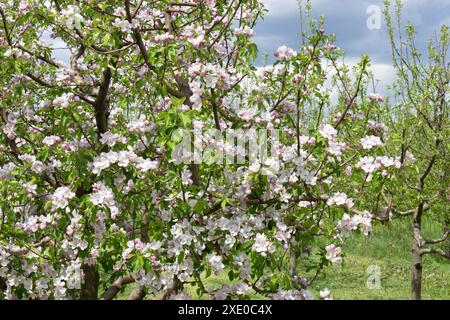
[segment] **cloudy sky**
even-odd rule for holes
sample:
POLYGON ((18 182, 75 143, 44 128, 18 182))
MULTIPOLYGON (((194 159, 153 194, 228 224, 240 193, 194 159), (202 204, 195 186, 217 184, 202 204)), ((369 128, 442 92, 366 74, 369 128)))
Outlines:
MULTIPOLYGON (((381 18, 381 28, 370 30, 367 26, 367 21, 370 15, 367 11, 368 7, 375 5, 383 10, 383 0, 312 0, 312 15, 316 18, 323 14, 326 18, 326 31, 337 36, 336 44, 346 52, 346 62, 353 63, 363 54, 368 54, 371 58, 375 75, 381 82, 379 91, 385 91, 385 86, 394 79, 395 75, 391 64, 391 54, 386 25, 381 18)), ((300 15, 298 7, 298 0, 264 0, 269 12, 261 22, 255 28, 256 33, 255 40, 261 52, 268 52, 270 57, 279 46, 284 44, 295 49, 299 48, 300 40, 300 15)), ((450 0, 403 0, 404 6, 403 18, 405 22, 410 22, 417 26, 417 44, 421 49, 425 49, 428 40, 443 23, 450 25, 450 0)))

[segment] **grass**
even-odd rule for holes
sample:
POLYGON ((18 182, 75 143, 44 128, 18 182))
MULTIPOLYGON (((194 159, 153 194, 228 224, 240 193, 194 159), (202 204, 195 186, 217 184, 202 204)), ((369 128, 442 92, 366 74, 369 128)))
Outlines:
MULTIPOLYGON (((410 247, 411 241, 411 227, 409 221, 401 219, 386 225, 376 225, 369 238, 359 234, 353 235, 346 243, 344 249, 346 253, 345 263, 341 266, 333 266, 327 267, 314 284, 312 289, 315 293, 327 286, 331 290, 335 299, 410 299, 411 295, 410 291, 411 271, 410 267, 411 255, 410 247), (366 269, 371 265, 376 265, 380 267, 381 283, 381 289, 369 289, 366 284, 369 275, 366 269)), ((450 263, 443 258, 437 256, 425 255, 423 262, 423 274, 422 293, 423 299, 450 299, 450 263)), ((441 230, 438 224, 425 220, 423 230, 426 237, 439 237, 441 230)))
MULTIPOLYGON (((346 241, 344 249, 346 255, 344 264, 326 267, 313 284, 311 291, 318 297, 320 291, 326 287, 330 289, 335 299, 363 300, 380 299, 411 299, 410 287, 411 271, 410 267, 411 255, 410 247, 411 241, 411 225, 407 219, 399 219, 385 225, 378 224, 374 226, 373 232, 367 237, 360 234, 355 234, 346 241), (369 289, 366 284, 369 275, 366 269, 371 265, 376 265, 380 267, 381 283, 381 289, 369 289)), ((423 299, 441 299, 450 300, 450 263, 442 257, 426 255, 423 262, 423 274, 422 293, 423 299)), ((424 235, 428 238, 439 237, 442 229, 435 223, 425 220, 423 226, 424 235)), ((225 272, 218 276, 212 276, 205 280, 205 286, 217 288, 224 283, 231 285, 225 272)), ((195 299, 207 299, 209 296, 197 297, 196 287, 186 286, 187 293, 195 299)), ((132 288, 127 288, 126 293, 118 297, 123 299, 132 288)), ((304 274, 300 260, 300 274, 304 274)), ((263 298, 255 294, 254 299, 263 298)))

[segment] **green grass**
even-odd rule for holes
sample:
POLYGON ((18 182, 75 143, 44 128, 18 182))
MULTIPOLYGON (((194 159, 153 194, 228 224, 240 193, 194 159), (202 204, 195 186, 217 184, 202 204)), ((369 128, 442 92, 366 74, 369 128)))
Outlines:
MULTIPOLYGON (((411 227, 409 221, 401 219, 386 225, 376 225, 371 235, 367 237, 363 235, 357 234, 348 239, 344 247, 346 255, 345 262, 342 266, 333 266, 327 267, 314 284, 312 289, 315 293, 327 286, 331 290, 335 299, 410 299, 411 295, 410 290, 411 268, 410 270, 411 252, 410 248, 411 240, 411 227), (368 277, 367 268, 371 265, 378 265, 381 273, 381 289, 369 289, 366 284, 368 277)), ((443 258, 437 256, 425 255, 423 263, 423 274, 422 293, 423 299, 450 299, 450 263, 443 258)), ((425 237, 439 237, 441 230, 440 225, 424 220, 423 230, 425 237)))
MULTIPOLYGON (((327 286, 332 292, 335 299, 410 299, 410 277, 411 273, 408 261, 391 259, 387 254, 386 259, 379 259, 351 254, 348 254, 345 263, 342 267, 336 266, 327 268, 323 274, 319 276, 312 289, 315 293, 327 286), (367 269, 369 265, 379 265, 381 273, 381 289, 369 289, 366 284, 368 276, 367 269)), ((422 291, 423 299, 450 299, 450 269, 448 265, 444 266, 428 259, 425 262, 423 272, 423 287, 422 291)))

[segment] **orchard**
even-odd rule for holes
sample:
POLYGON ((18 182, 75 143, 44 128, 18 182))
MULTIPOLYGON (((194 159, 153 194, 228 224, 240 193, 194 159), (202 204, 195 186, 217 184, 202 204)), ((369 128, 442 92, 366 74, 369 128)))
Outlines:
POLYGON ((372 91, 371 59, 364 54, 352 68, 342 62, 343 54, 322 19, 309 21, 299 48, 290 48, 280 43, 272 64, 256 65, 259 50, 254 42, 255 26, 267 11, 261 0, 194 0, 190 1, 146 0, 70 1, 6 0, 0 4, 0 299, 190 299, 187 288, 194 288, 195 295, 208 299, 246 299, 256 296, 266 299, 331 299, 328 289, 315 296, 310 289, 325 267, 346 263, 345 242, 357 232, 370 238, 373 226, 410 216, 412 225, 411 246, 412 297, 421 299, 423 255, 436 255, 450 259, 449 232, 449 62, 448 58, 449 28, 444 24, 424 55, 414 48, 414 26, 396 26, 395 17, 401 13, 400 0, 393 6, 386 0, 385 11, 398 78, 392 89, 392 100, 372 91), (442 237, 427 240, 421 231, 424 214, 442 225, 442 237), (55 60, 49 36, 71 52, 68 61, 55 60), (308 274, 300 273, 300 265, 308 267, 308 274), (207 280, 221 275, 219 284, 207 280))

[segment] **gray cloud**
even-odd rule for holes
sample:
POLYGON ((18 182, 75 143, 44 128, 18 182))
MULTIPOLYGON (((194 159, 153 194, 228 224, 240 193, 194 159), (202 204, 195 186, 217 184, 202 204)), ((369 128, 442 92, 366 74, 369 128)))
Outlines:
MULTIPOLYGON (((369 16, 366 12, 368 6, 377 5, 383 8, 383 0, 314 0, 312 14, 316 18, 323 14, 326 18, 326 31, 336 34, 338 46, 345 51, 348 56, 355 57, 367 53, 376 63, 391 63, 391 52, 385 24, 383 20, 380 30, 369 30, 366 24, 369 16)), ((284 44, 297 49, 300 43, 299 39, 300 31, 300 18, 297 0, 264 0, 269 11, 264 20, 255 29, 257 35, 255 39, 261 51, 266 51, 271 55, 279 46, 284 44)), ((403 23, 410 22, 417 26, 417 44, 421 50, 425 50, 428 39, 433 36, 435 31, 444 23, 450 24, 450 0, 404 0, 403 23)))
MULTIPOLYGON (((376 79, 380 80, 378 90, 383 94, 387 94, 387 87, 395 78, 395 72, 392 66, 391 50, 385 22, 383 16, 380 29, 371 30, 367 29, 367 20, 369 16, 366 9, 371 5, 378 5, 383 11, 383 0, 312 0, 312 15, 315 19, 322 15, 326 18, 326 31, 336 35, 336 43, 346 54, 346 61, 352 64, 356 63, 362 54, 368 54, 372 62, 372 69, 376 79)), ((273 52, 283 44, 298 50, 300 43, 300 14, 297 0, 264 0, 269 11, 261 22, 255 27, 256 35, 255 40, 261 52, 268 52, 270 62, 274 61, 273 52)), ((403 0, 404 6, 402 24, 411 23, 416 26, 416 44, 422 52, 426 52, 426 47, 430 37, 433 37, 442 24, 450 24, 450 0, 403 0)), ((256 62, 261 65, 261 59, 256 62)))

